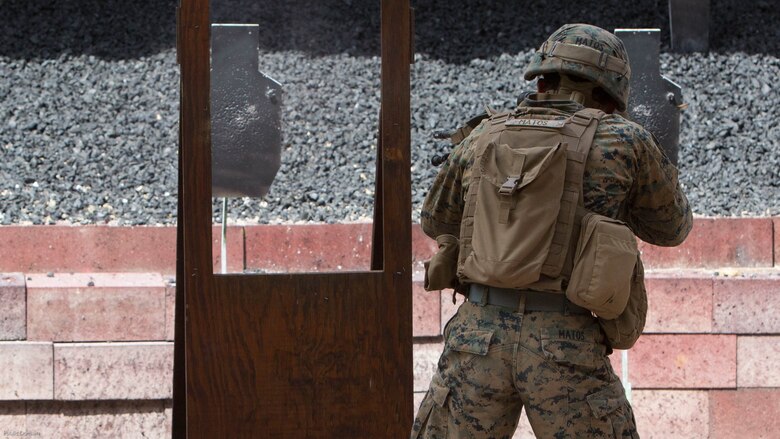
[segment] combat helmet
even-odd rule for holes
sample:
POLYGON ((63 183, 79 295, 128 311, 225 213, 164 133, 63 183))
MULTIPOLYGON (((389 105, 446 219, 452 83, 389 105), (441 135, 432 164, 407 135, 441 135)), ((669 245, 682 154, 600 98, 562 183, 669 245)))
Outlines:
POLYGON ((566 24, 554 32, 541 46, 532 57, 524 75, 525 79, 529 80, 546 73, 561 73, 575 75, 589 80, 601 86, 617 103, 620 111, 626 110, 629 93, 630 67, 627 53, 621 40, 613 34, 601 28, 586 24, 566 24))

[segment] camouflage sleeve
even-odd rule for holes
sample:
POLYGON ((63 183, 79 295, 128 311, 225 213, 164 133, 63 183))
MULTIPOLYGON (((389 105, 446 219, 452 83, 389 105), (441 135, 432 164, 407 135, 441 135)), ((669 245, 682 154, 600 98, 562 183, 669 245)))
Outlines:
POLYGON ((424 201, 421 211, 421 225, 425 234, 434 239, 441 234, 451 234, 459 237, 460 227, 464 206, 464 198, 467 190, 470 171, 473 160, 473 151, 475 140, 484 129, 484 123, 478 126, 462 141, 452 150, 447 160, 438 174, 424 201))
POLYGON ((676 246, 683 242, 692 228, 692 213, 687 199, 678 181, 678 170, 661 150, 656 139, 648 132, 635 124, 634 136, 636 143, 636 176, 629 195, 626 217, 626 222, 640 239, 651 244, 662 246, 676 246))

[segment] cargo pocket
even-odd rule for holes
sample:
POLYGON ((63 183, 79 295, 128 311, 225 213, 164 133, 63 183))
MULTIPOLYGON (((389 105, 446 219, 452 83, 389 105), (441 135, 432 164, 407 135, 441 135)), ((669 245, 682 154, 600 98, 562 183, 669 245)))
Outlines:
POLYGON ((423 401, 420 407, 412 429, 411 439, 446 439, 449 420, 449 415, 447 405, 447 399, 450 389, 440 381, 437 375, 432 381, 430 388, 423 401))
POLYGON ((452 350, 462 352, 483 356, 489 352, 490 344, 493 335, 493 331, 472 330, 467 331, 457 332, 451 334, 447 341, 447 347, 452 350))
POLYGON ((587 396, 587 403, 593 415, 591 425, 591 433, 593 437, 622 438, 638 438, 635 424, 633 414, 624 396, 620 381, 615 381, 610 386, 603 390, 587 396))

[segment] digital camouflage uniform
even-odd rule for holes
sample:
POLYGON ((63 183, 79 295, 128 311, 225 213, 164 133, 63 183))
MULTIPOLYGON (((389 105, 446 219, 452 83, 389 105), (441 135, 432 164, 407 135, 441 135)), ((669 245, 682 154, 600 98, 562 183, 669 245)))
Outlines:
MULTIPOLYGON (((420 407, 413 427, 412 438, 442 439, 453 438, 512 438, 523 406, 536 436, 542 438, 588 438, 637 437, 633 414, 621 384, 610 364, 604 334, 595 316, 558 312, 524 311, 522 300, 517 310, 481 303, 465 302, 444 329, 445 347, 438 363, 438 370, 420 407)), ((654 138, 640 126, 617 115, 606 115, 598 126, 587 161, 583 181, 585 209, 624 221, 639 238, 646 242, 666 246, 677 245, 686 237, 692 225, 691 211, 678 183, 677 170, 663 154, 654 138)), ((444 233, 459 236, 465 198, 472 174, 475 140, 484 129, 484 123, 473 130, 452 152, 435 180, 422 207, 422 229, 432 239, 444 233)), ((519 105, 534 114, 559 116, 563 120, 584 107, 572 101, 537 101, 532 94, 519 105)))
MULTIPOLYGON (((588 159, 583 180, 583 194, 586 209, 597 213, 624 221, 641 240, 655 245, 673 246, 682 242, 692 226, 692 218, 687 199, 678 185, 677 170, 663 153, 651 134, 639 125, 615 114, 604 116, 598 127, 588 159)), ((482 123, 472 131, 468 137, 455 147, 441 169, 425 199, 421 214, 421 222, 424 233, 433 238, 441 234, 458 235, 474 158, 474 142, 486 126, 482 123)), ((534 114, 557 115, 564 119, 584 107, 574 102, 548 101, 534 101, 532 95, 520 104, 534 114)))

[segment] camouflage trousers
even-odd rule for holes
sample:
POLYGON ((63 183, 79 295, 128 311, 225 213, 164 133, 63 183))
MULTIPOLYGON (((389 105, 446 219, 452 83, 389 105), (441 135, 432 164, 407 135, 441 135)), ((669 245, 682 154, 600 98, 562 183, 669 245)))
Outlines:
POLYGON ((523 407, 537 438, 638 438, 633 413, 620 381, 615 374, 607 357, 603 334, 596 319, 588 315, 567 315, 555 312, 524 312, 521 304, 518 310, 465 302, 445 328, 445 346, 429 389, 419 409, 410 438, 441 439, 463 438, 506 439, 513 437, 523 407))

